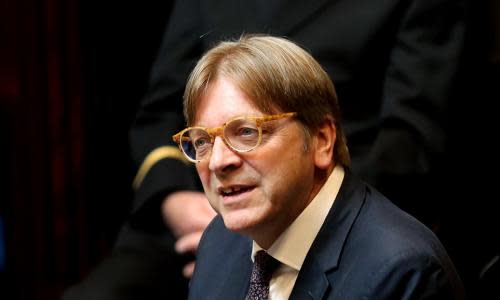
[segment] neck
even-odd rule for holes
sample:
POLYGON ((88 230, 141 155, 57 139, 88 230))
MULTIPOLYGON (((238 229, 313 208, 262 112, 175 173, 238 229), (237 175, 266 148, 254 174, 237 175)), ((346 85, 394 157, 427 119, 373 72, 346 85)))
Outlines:
POLYGON ((307 197, 307 201, 302 202, 295 210, 291 210, 291 214, 290 216, 282 214, 280 220, 273 220, 273 224, 262 224, 257 228, 255 228, 247 234, 249 236, 261 247, 266 250, 269 249, 276 240, 295 220, 313 200, 326 182, 333 171, 335 165, 331 165, 328 169, 315 169, 314 182, 307 197))

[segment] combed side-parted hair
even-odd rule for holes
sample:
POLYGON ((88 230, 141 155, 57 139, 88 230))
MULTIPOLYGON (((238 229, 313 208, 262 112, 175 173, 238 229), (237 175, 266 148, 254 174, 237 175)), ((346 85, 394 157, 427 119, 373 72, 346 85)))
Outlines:
POLYGON ((347 167, 351 161, 344 134, 340 122, 340 111, 333 83, 328 75, 314 58, 306 51, 294 43, 284 38, 260 35, 243 35, 238 40, 221 42, 203 55, 190 75, 184 94, 184 114, 189 126, 194 124, 199 101, 208 87, 219 78, 224 78, 229 80, 243 92, 258 109, 267 114, 286 112, 297 112, 297 118, 303 125, 308 135, 318 129, 326 118, 331 117, 336 128, 336 141, 334 147, 334 160, 347 167))

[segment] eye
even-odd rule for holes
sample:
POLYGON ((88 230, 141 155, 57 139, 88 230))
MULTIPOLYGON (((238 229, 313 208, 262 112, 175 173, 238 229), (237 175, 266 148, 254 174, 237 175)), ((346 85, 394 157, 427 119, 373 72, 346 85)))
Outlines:
POLYGON ((234 120, 227 124, 224 133, 225 137, 229 143, 236 149, 245 150, 251 148, 255 146, 259 139, 259 130, 254 121, 243 118, 234 120))
POLYGON ((246 127, 240 127, 237 132, 237 136, 247 137, 250 136, 258 135, 258 131, 256 128, 246 127))
POLYGON ((197 149, 205 147, 210 143, 210 139, 206 137, 201 137, 197 138, 194 138, 193 141, 193 145, 195 149, 197 149))

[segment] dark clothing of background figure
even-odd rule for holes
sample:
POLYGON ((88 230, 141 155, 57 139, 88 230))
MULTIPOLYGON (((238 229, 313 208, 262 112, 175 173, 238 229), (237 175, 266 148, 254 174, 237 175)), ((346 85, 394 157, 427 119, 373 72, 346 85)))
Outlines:
MULTIPOLYGON (((465 299, 463 287, 454 267, 444 248, 432 231, 401 210, 374 189, 347 172, 335 201, 308 253, 300 270, 289 299, 378 299, 425 299, 454 300, 465 299)), ((205 232, 199 245, 197 265, 190 287, 189 299, 244 299, 248 288, 252 265, 251 257, 252 249, 252 239, 225 229, 223 219, 219 216, 214 219, 205 232)))
MULTIPOLYGON (((205 50, 221 39, 236 38, 243 33, 264 33, 286 37, 306 48, 315 57, 331 76, 336 87, 343 117, 342 121, 353 161, 351 169, 374 186, 401 207, 431 227, 435 225, 441 194, 431 184, 442 168, 439 163, 445 151, 447 107, 457 70, 463 43, 464 26, 462 1, 450 0, 403 0, 371 1, 362 0, 274 1, 210 1, 184 0, 175 4, 157 59, 152 69, 149 91, 143 100, 135 123, 130 132, 132 155, 138 167, 153 149, 167 145, 175 146, 170 137, 185 126, 182 110, 182 95, 188 74, 205 50)), ((168 234, 161 222, 160 203, 168 193, 178 190, 200 188, 194 168, 176 159, 168 158, 159 161, 148 171, 137 190, 132 218, 120 236, 115 248, 116 253, 137 253, 136 257, 147 263, 157 263, 152 258, 139 258, 153 243, 157 249, 164 248, 163 266, 157 264, 151 267, 130 267, 128 284, 137 281, 133 288, 137 291, 150 289, 150 285, 143 284, 143 278, 176 278, 181 276, 179 257, 173 254, 173 239, 163 240, 168 234), (151 241, 138 243, 128 236, 132 234, 151 241)), ((105 274, 114 274, 115 267, 103 264, 72 295, 82 294, 84 285, 88 293, 105 274)), ((183 299, 187 285, 164 280, 161 287, 171 298, 183 299)), ((120 282, 113 282, 113 289, 120 289, 120 282)), ((122 299, 137 299, 131 296, 122 299)))

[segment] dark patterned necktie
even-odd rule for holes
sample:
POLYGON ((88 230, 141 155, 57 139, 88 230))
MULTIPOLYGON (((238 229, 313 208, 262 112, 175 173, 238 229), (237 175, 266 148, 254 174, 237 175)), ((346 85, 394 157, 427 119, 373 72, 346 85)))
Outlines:
POLYGON ((280 263, 275 259, 269 255, 264 250, 260 250, 255 254, 254 260, 249 289, 245 300, 267 300, 269 297, 269 284, 273 273, 280 263))

